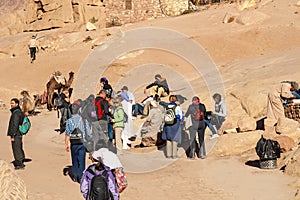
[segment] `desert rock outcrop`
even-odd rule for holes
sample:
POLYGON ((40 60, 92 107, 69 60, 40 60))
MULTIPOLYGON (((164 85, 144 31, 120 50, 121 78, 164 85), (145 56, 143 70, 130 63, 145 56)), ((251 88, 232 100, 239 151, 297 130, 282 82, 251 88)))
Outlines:
POLYGON ((24 183, 16 173, 14 169, 6 162, 2 160, 0 160, 0 189, 1 199, 18 200, 24 200, 28 199, 26 187, 24 183))

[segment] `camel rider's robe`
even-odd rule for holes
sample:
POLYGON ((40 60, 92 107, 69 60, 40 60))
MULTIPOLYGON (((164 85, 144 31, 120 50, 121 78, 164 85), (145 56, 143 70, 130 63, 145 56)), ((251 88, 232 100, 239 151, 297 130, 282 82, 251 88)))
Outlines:
POLYGON ((285 116, 284 111, 283 102, 285 99, 294 98, 290 91, 291 85, 290 83, 281 83, 281 84, 273 88, 273 89, 268 95, 267 115, 267 118, 270 119, 278 121, 279 118, 284 118, 285 116))

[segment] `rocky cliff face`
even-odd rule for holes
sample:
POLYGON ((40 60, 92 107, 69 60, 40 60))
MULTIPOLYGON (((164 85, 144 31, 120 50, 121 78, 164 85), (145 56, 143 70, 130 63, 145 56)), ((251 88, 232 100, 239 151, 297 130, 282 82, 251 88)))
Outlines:
POLYGON ((172 16, 181 14, 188 9, 188 0, 156 0, 152 1, 136 0, 130 0, 126 1, 122 0, 50 0, 13 0, 6 2, 2 1, 1 5, 2 11, 0 14, 2 18, 0 24, 0 36, 16 34, 21 32, 40 31, 68 27, 69 30, 74 31, 85 30, 85 24, 91 23, 97 28, 95 29, 135 22, 163 16, 172 16))
POLYGON ((58 28, 63 28, 68 26, 75 30, 81 30, 86 22, 93 22, 97 28, 103 28, 101 24, 102 20, 98 19, 105 19, 104 10, 105 9, 100 0, 63 0, 65 1, 57 0, 25 0, 25 2, 13 0, 8 3, 1 3, 1 8, 4 8, 0 14, 2 14, 2 19, 0 23, 0 36, 15 34, 20 32, 37 31, 48 30, 58 28))

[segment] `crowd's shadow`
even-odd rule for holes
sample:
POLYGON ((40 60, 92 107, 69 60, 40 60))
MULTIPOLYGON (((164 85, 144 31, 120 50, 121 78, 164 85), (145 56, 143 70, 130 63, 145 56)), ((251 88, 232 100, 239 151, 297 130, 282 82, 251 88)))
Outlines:
POLYGON ((246 162, 245 161, 245 165, 247 165, 253 167, 260 168, 259 160, 250 160, 246 162))

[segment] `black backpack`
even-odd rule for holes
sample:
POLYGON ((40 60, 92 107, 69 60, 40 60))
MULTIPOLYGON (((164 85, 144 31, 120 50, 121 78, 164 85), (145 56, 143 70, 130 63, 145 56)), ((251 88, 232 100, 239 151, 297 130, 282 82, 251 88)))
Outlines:
POLYGON ((92 177, 89 193, 89 199, 92 200, 109 200, 111 196, 109 191, 108 184, 108 175, 106 169, 102 174, 96 175, 96 173, 90 168, 86 170, 93 175, 93 179, 92 177))
POLYGON ((83 142, 83 135, 82 131, 78 128, 75 128, 70 134, 70 142, 72 145, 76 145, 84 143, 83 142))
POLYGON ((55 104, 57 109, 60 109, 64 107, 64 100, 62 94, 59 94, 55 99, 55 104))

